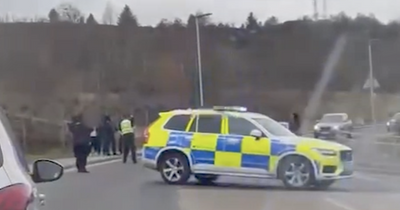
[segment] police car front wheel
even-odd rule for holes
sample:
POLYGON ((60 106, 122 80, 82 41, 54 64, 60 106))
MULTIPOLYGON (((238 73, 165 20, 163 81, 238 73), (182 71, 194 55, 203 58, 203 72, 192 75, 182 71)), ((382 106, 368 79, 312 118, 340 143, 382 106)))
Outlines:
POLYGON ((187 182, 187 181, 190 177, 190 170, 189 165, 187 160, 183 155, 176 152, 175 152, 164 155, 162 158, 160 166, 160 172, 163 179, 166 183, 173 184, 183 184, 187 182))
POLYGON ((310 185, 313 181, 313 173, 312 166, 308 160, 306 158, 298 156, 290 156, 286 158, 285 158, 279 167, 279 171, 280 177, 286 187, 290 189, 300 189, 309 187, 310 185))

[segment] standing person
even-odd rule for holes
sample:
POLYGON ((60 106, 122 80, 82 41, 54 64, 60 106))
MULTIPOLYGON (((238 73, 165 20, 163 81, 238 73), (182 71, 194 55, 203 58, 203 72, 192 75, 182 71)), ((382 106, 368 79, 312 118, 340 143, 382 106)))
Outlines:
POLYGON ((137 162, 136 157, 136 148, 134 140, 135 136, 134 135, 134 123, 133 125, 131 119, 128 114, 120 123, 119 128, 121 135, 122 144, 123 148, 123 163, 126 163, 129 153, 131 153, 131 157, 134 164, 138 163, 137 162))
POLYGON ((87 162, 87 158, 90 152, 90 135, 91 129, 85 125, 84 124, 82 119, 82 115, 78 115, 73 118, 72 122, 68 124, 69 129, 73 136, 73 149, 74 155, 76 159, 76 166, 78 173, 89 173, 86 168, 87 162))
POLYGON ((291 121, 290 121, 289 125, 289 129, 294 133, 297 135, 300 135, 300 130, 301 126, 299 114, 295 113, 292 113, 291 121))
POLYGON ((112 123, 111 118, 107 115, 105 115, 103 119, 103 121, 100 128, 101 132, 100 136, 102 144, 103 144, 103 154, 108 156, 112 155, 110 153, 110 149, 112 149, 113 155, 118 155, 116 154, 115 141, 115 136, 114 138, 115 131, 115 127, 112 123), (111 146, 112 148, 109 147, 111 146))
POLYGON ((93 152, 99 155, 101 154, 101 146, 100 139, 98 137, 97 127, 94 127, 91 132, 90 135, 92 148, 93 152))

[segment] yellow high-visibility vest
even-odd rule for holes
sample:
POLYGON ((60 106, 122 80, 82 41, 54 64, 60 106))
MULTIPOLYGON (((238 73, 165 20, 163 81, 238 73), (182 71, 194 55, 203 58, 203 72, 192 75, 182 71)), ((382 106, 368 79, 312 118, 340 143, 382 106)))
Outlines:
POLYGON ((126 119, 122 120, 120 124, 121 132, 122 135, 130 133, 133 133, 134 132, 134 128, 133 127, 130 120, 129 119, 126 119))

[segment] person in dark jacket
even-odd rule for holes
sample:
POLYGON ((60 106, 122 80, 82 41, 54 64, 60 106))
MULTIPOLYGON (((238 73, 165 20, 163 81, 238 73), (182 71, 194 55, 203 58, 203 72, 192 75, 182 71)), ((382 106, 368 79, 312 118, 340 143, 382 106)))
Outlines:
POLYGON ((292 113, 292 117, 290 122, 289 123, 289 129, 294 133, 298 135, 299 135, 301 125, 300 120, 299 114, 295 113, 292 113))
POLYGON ((112 122, 110 117, 107 115, 105 115, 103 119, 103 121, 100 127, 100 136, 103 147, 103 155, 104 155, 110 156, 110 146, 113 153, 113 155, 117 155, 116 150, 116 144, 114 135, 116 130, 115 127, 112 122))
POLYGON ((86 168, 87 162, 87 158, 90 152, 91 145, 90 144, 90 135, 91 129, 84 124, 81 115, 78 115, 73 118, 71 123, 68 124, 69 130, 72 134, 73 138, 73 149, 74 155, 76 159, 76 167, 79 173, 89 173, 86 168))

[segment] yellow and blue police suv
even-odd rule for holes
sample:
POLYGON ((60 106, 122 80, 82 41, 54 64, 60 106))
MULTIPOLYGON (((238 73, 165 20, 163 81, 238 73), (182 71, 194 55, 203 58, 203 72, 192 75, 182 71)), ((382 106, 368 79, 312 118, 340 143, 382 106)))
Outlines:
POLYGON ((159 171, 164 181, 170 184, 183 184, 193 175, 200 183, 208 183, 216 181, 219 176, 232 176, 256 178, 265 178, 280 179, 287 188, 311 188, 326 189, 338 179, 350 178, 353 172, 352 150, 346 146, 333 142, 297 136, 276 121, 262 114, 249 112, 243 107, 215 107, 208 109, 198 109, 176 110, 159 113, 160 117, 145 130, 145 142, 142 153, 142 162, 145 167, 159 171))

